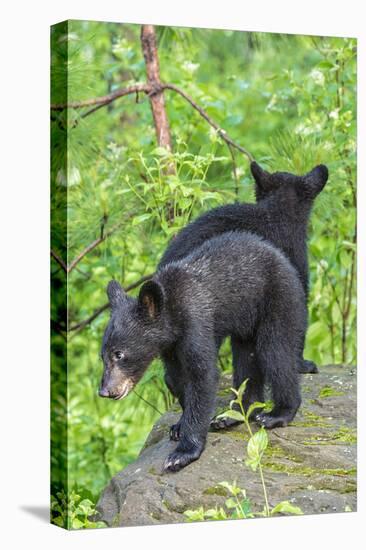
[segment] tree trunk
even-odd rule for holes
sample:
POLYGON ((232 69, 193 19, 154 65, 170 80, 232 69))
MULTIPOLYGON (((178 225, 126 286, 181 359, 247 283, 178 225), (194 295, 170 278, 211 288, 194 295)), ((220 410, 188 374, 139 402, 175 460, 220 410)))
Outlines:
MULTIPOLYGON (((157 138, 158 146, 163 147, 172 152, 171 138, 169 124, 165 106, 164 92, 161 88, 159 61, 157 49, 155 29, 153 25, 142 25, 141 32, 141 37, 142 49, 146 66, 147 81, 151 86, 153 90, 149 95, 157 138)), ((170 173, 175 171, 173 166, 173 170, 169 170, 170 173)))

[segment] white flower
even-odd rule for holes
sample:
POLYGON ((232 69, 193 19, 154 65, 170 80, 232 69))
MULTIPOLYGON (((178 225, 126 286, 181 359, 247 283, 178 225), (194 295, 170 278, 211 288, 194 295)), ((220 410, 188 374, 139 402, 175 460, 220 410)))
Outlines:
POLYGON ((339 118, 339 109, 335 109, 329 113, 329 117, 336 120, 337 119, 339 118))
POLYGON ((316 123, 311 121, 307 121, 307 124, 301 123, 296 126, 295 131, 296 134, 307 136, 320 131, 322 130, 322 126, 321 123, 316 123))
POLYGON ((189 61, 185 61, 182 66, 188 72, 192 74, 199 68, 200 64, 196 64, 189 61))
POLYGON ((323 86, 325 82, 325 78, 323 72, 318 69, 313 69, 310 74, 310 77, 314 80, 315 84, 322 86, 323 86))

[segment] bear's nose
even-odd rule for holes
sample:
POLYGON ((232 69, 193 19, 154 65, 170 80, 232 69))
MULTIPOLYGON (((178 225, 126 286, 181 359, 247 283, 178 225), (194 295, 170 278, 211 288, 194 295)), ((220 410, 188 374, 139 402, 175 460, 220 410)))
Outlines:
POLYGON ((102 387, 99 390, 99 396, 102 397, 108 397, 110 396, 109 392, 106 388, 102 387))

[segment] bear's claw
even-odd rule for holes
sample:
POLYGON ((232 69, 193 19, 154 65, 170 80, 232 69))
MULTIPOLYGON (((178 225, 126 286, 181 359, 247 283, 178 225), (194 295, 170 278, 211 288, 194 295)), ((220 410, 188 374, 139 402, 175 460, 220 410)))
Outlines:
POLYGON ((170 427, 170 431, 169 434, 170 440, 175 441, 179 441, 180 435, 180 422, 174 424, 170 427))

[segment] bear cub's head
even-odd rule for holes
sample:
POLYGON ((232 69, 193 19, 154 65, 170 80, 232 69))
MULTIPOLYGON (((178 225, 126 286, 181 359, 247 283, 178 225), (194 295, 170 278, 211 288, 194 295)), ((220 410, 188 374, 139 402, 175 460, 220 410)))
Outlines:
POLYGON ((328 168, 324 165, 318 165, 305 175, 300 176, 285 172, 278 172, 270 173, 264 170, 254 161, 251 164, 251 171, 255 181, 255 190, 257 203, 276 193, 276 200, 287 199, 311 203, 322 190, 328 179, 328 168))
POLYGON ((107 292, 111 309, 111 316, 103 338, 101 354, 104 367, 99 393, 100 397, 107 397, 115 399, 121 399, 129 393, 141 378, 151 362, 160 352, 169 331, 166 330, 165 323, 164 305, 165 299, 164 290, 158 281, 148 281, 142 286, 137 299, 128 296, 117 281, 110 281, 107 288, 107 292))

